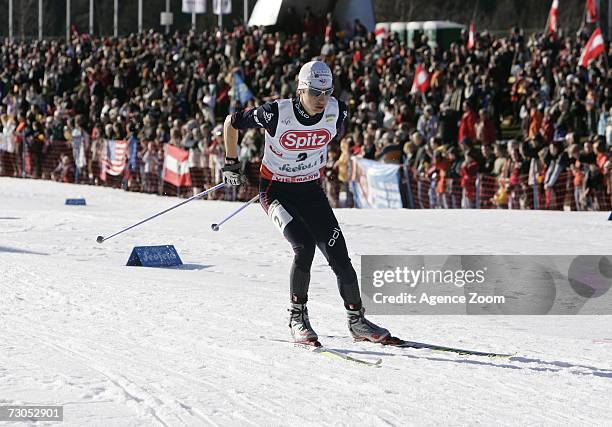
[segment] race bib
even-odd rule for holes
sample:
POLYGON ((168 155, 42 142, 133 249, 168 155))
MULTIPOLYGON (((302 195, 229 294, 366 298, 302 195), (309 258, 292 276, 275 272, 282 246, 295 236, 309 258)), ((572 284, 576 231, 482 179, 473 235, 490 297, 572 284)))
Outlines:
POLYGON ((283 234, 286 226, 291 222, 293 218, 285 209, 278 200, 274 200, 271 204, 268 210, 268 215, 274 224, 279 230, 283 234))

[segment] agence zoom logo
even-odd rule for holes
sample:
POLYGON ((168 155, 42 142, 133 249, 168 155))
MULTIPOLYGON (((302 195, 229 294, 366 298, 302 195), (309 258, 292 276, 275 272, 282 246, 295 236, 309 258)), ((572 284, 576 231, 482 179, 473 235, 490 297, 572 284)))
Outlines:
POLYGON ((318 149, 326 145, 331 139, 331 133, 326 129, 315 129, 317 130, 300 131, 292 130, 284 132, 280 137, 279 140, 282 147, 288 150, 311 150, 318 149))

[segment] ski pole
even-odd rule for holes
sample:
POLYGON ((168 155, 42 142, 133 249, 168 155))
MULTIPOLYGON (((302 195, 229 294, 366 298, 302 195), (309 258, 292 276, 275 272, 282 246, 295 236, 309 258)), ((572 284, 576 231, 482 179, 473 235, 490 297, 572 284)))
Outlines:
POLYGON ((245 203, 233 212, 228 216, 218 223, 211 224, 211 227, 213 231, 219 231, 220 226, 236 215, 248 206, 253 203, 259 199, 259 194, 255 196, 252 199, 245 203))
POLYGON ((225 186, 223 182, 213 187, 200 193, 165 210, 143 220, 117 232, 108 237, 98 236, 96 240, 100 244, 107 240, 111 238, 127 231, 150 220, 162 215, 191 201, 204 196, 225 186))

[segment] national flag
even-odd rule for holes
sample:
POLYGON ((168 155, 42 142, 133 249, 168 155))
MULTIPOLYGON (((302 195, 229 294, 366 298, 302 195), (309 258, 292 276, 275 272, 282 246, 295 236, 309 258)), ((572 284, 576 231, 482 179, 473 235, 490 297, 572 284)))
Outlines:
POLYGON ((472 21, 471 20, 469 28, 468 39, 467 48, 471 50, 472 49, 474 49, 475 45, 475 35, 474 22, 472 21))
POLYGON ((201 14, 206 13, 206 0, 182 0, 182 12, 184 13, 193 14, 191 13, 201 14))
POLYGON ((549 14, 548 19, 547 32, 556 36, 558 35, 558 14, 559 0, 553 0, 549 14))
POLYGON ((213 0, 212 5, 213 3, 213 13, 217 15, 218 15, 222 14, 227 15, 232 13, 232 1, 230 0, 213 0))
POLYGON ((412 87, 412 93, 417 92, 425 93, 429 89, 430 83, 430 75, 422 64, 418 64, 416 68, 415 74, 412 87))
POLYGON ((173 145, 167 144, 164 160, 164 173, 163 180, 177 187, 187 186, 191 186, 192 184, 191 176, 189 170, 189 152, 173 145))
POLYGON ((595 30, 588 41, 583 50, 580 58, 579 65, 583 67, 588 67, 590 61, 596 58, 601 54, 605 52, 605 48, 604 41, 600 28, 598 26, 595 30))
POLYGON ((586 22, 589 23, 594 23, 598 22, 599 19, 598 14, 598 7, 597 0, 586 0, 586 22))
POLYGON ((234 73, 234 91, 236 99, 240 102, 241 105, 246 105, 248 101, 254 97, 252 93, 246 84, 243 80, 239 73, 234 73))
POLYGON ((374 32, 375 36, 375 38, 378 44, 381 44, 384 40, 387 35, 387 32, 385 28, 383 27, 377 27, 374 32))
POLYGON ((126 166, 128 142, 125 140, 106 140, 105 142, 106 150, 103 151, 101 166, 100 178, 106 182, 106 175, 109 174, 115 176, 122 175, 126 166))

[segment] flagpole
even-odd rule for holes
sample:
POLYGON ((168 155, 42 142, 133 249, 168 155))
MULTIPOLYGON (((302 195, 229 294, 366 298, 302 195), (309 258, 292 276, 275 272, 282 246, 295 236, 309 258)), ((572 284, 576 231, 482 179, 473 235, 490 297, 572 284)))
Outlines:
POLYGON ((142 33, 143 29, 143 5, 142 0, 138 0, 138 32, 141 33, 142 33))
POLYGON ((93 36, 94 30, 94 0, 90 0, 89 3, 89 34, 93 36))
POLYGON ((67 0, 66 3, 66 42, 70 44, 70 19, 71 7, 70 0, 67 0))
POLYGON ((38 39, 42 41, 43 35, 43 0, 39 0, 38 3, 38 39))
POLYGON ((608 0, 608 35, 607 33, 608 40, 611 40, 612 38, 612 0, 608 0))
MULTIPOLYGON (((166 0, 166 13, 169 13, 170 11, 170 0, 166 0)), ((165 32, 166 34, 170 34, 170 26, 168 23, 165 27, 165 32)))
POLYGON ((8 5, 8 38, 10 43, 14 42, 13 41, 13 0, 9 0, 8 5))
POLYGON ((113 16, 113 27, 114 37, 118 37, 118 0, 114 0, 114 4, 113 11, 114 9, 113 16))

